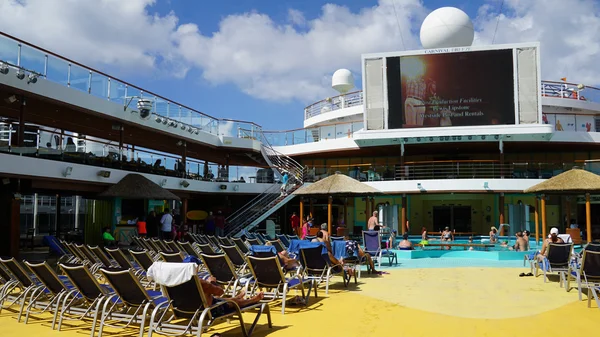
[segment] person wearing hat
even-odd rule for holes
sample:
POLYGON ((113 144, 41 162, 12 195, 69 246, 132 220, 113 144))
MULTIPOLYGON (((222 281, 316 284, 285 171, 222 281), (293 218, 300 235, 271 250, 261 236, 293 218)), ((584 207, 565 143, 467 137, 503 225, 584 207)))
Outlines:
POLYGON ((550 230, 550 232, 549 237, 545 239, 540 252, 537 257, 540 262, 542 262, 548 252, 548 247, 550 243, 561 244, 565 242, 558 236, 559 232, 558 228, 554 227, 550 230))

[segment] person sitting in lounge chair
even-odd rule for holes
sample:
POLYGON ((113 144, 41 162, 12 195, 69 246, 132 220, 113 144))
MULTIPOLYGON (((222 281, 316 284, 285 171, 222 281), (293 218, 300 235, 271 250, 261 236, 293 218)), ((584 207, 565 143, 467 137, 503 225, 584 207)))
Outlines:
MULTIPOLYGON (((288 251, 287 253, 287 249, 277 253, 281 263, 285 268, 287 270, 293 269, 299 267, 301 263, 297 260, 290 257, 288 251)), ((265 245, 268 246, 272 246, 271 242, 266 242, 265 245)))
POLYGON ((117 246, 115 238, 112 235, 109 227, 105 227, 103 232, 103 236, 104 244, 106 247, 115 247, 117 246))
POLYGON ((541 250, 537 256, 538 260, 538 261, 542 262, 547 254, 548 252, 548 247, 550 243, 564 243, 564 241, 558 236, 559 232, 558 228, 554 227, 550 230, 550 235, 544 241, 541 250))
POLYGON ((401 250, 413 250, 413 246, 412 242, 408 240, 409 236, 408 233, 404 233, 406 234, 403 234, 403 240, 399 243, 398 248, 401 250))
MULTIPOLYGON (((225 293, 223 288, 216 283, 216 278, 211 276, 206 280, 200 279, 201 286, 203 291, 205 295, 209 306, 222 301, 221 298, 225 293)), ((227 299, 236 303, 240 308, 260 302, 264 298, 264 293, 260 292, 251 298, 245 299, 246 292, 243 290, 233 297, 227 297, 227 299)), ((222 311, 221 315, 225 314, 225 306, 221 306, 214 309, 222 311)), ((232 303, 228 304, 229 308, 232 308, 232 303)), ((213 315, 215 314, 213 311, 213 315)))
MULTIPOLYGON (((357 253, 358 257, 362 259, 364 257, 369 265, 373 273, 377 273, 374 266, 374 262, 372 258, 369 254, 366 254, 359 244, 355 243, 355 245, 357 248, 357 253)), ((327 230, 327 223, 322 223, 320 233, 323 233, 323 240, 325 243, 329 252, 331 252, 332 251, 330 241, 330 236, 327 230)))

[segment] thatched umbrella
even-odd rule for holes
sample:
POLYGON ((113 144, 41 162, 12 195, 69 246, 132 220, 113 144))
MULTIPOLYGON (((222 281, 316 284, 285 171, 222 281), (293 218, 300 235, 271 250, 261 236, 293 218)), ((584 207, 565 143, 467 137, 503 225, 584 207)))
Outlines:
POLYGON ((139 174, 128 174, 116 184, 110 187, 105 191, 99 194, 100 197, 118 197, 126 199, 147 199, 170 200, 175 200, 180 201, 179 197, 143 176, 139 174))
MULTIPOLYGON (((587 241, 591 242, 592 238, 591 229, 590 193, 592 193, 600 191, 600 176, 591 172, 582 169, 574 168, 556 176, 546 180, 525 190, 524 193, 549 194, 585 194, 586 198, 586 223, 587 241)), ((545 200, 542 196, 541 202, 542 222, 542 236, 545 237, 546 233, 546 223, 545 200)), ((570 219, 570 209, 568 216, 570 219)))
MULTIPOLYGON (((331 233, 332 213, 331 215, 332 197, 335 196, 362 195, 370 195, 381 194, 382 192, 370 186, 348 176, 340 173, 335 174, 304 187, 300 188, 294 192, 295 195, 306 196, 316 196, 314 195, 328 196, 328 232, 331 233)), ((301 200, 300 207, 300 215, 302 219, 303 203, 301 200)))

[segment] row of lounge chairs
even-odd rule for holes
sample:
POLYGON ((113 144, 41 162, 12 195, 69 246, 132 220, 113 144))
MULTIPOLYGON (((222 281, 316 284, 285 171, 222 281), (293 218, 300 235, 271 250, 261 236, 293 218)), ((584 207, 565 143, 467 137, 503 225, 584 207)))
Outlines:
MULTIPOLYGON (((74 244, 51 238, 52 245, 60 256, 55 269, 47 262, 24 262, 23 266, 13 258, 0 259, 0 310, 17 308, 18 320, 27 323, 32 316, 38 318, 44 311, 52 314, 52 329, 61 329, 65 320, 91 321, 91 336, 101 336, 106 327, 135 327, 141 337, 147 331, 150 337, 153 333, 168 334, 201 334, 214 323, 226 319, 239 319, 243 335, 250 335, 264 312, 268 317, 268 326, 272 327, 269 307, 269 303, 279 300, 284 314, 288 290, 295 288, 301 291, 303 302, 307 304, 312 289, 316 290, 324 282, 327 294, 330 280, 336 273, 344 276, 344 286, 348 285, 349 279, 343 266, 331 264, 322 245, 299 239, 295 236, 279 236, 273 239, 258 235, 250 235, 245 242, 236 238, 193 235, 192 242, 178 242, 134 237, 137 249, 129 249, 131 261, 122 250, 74 244), (161 286, 161 291, 156 291, 157 286, 147 272, 157 263, 177 263, 194 262, 200 266, 197 274, 187 282, 173 287, 161 286), (241 308, 226 299, 209 306, 199 283, 210 276, 214 277, 230 297, 242 288, 252 293, 265 288, 265 301, 241 308), (290 270, 284 269, 276 253, 284 250, 295 251, 301 267, 290 270), (255 311, 257 316, 248 330, 243 322, 242 312, 255 311), (216 313, 215 308, 227 304, 230 309, 216 313)), ((341 238, 334 238, 337 247, 346 244, 341 238)), ((361 261, 356 261, 351 267, 360 269, 361 261)))
POLYGON ((600 310, 600 244, 596 243, 590 243, 585 246, 580 254, 575 253, 573 243, 549 243, 547 254, 540 262, 535 254, 525 257, 525 261, 529 261, 531 271, 537 277, 542 272, 545 283, 548 279, 548 274, 554 273, 558 273, 559 279, 559 285, 564 288, 567 292, 574 288, 570 282, 576 283, 579 300, 582 300, 583 288, 587 289, 587 297, 588 307, 591 307, 592 297, 600 310))

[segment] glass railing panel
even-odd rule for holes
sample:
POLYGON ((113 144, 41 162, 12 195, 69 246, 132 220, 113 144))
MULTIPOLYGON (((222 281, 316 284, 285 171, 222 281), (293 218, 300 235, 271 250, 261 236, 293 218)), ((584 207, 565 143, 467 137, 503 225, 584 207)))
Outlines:
POLYGON ((71 64, 70 69, 70 87, 74 88, 81 91, 88 92, 89 88, 90 72, 89 70, 76 65, 71 64))
POLYGON ((292 132, 293 134, 293 144, 302 144, 307 143, 307 135, 306 130, 297 130, 292 132))
MULTIPOLYGON (((126 94, 124 106, 125 104, 130 109, 136 110, 137 108, 137 103, 139 99, 142 95, 141 90, 134 87, 128 86, 127 86, 125 94, 126 94)), ((152 98, 152 96, 150 95, 146 95, 148 99, 152 98)))
POLYGON ((69 63, 63 60, 50 55, 48 57, 47 75, 47 79, 54 82, 61 84, 68 87, 69 67, 69 63))
POLYGON ((170 111, 173 106, 169 102, 162 100, 156 100, 153 105, 153 112, 158 115, 164 117, 168 116, 168 115, 170 111))
POLYGON ((107 77, 103 75, 96 73, 92 73, 90 91, 91 94, 97 97, 104 98, 108 98, 109 96, 108 89, 109 91, 108 84, 109 82, 107 77))
POLYGON ((21 45, 21 52, 20 65, 25 69, 36 73, 42 75, 44 74, 46 60, 46 56, 44 54, 37 50, 25 45, 21 45))
POLYGON ((0 36, 0 60, 16 65, 18 61, 18 43, 5 37, 0 36))
POLYGON ((126 89, 127 86, 123 83, 115 79, 111 79, 110 82, 109 100, 111 101, 119 104, 124 105, 124 100, 126 89))

